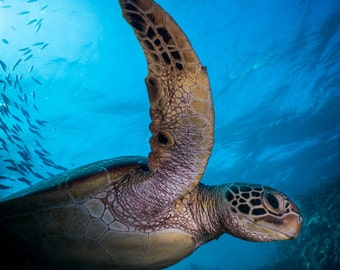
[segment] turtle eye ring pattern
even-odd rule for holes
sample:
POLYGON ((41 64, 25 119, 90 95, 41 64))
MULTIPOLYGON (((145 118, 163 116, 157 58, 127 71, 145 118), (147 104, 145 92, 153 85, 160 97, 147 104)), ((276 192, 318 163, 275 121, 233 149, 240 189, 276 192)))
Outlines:
POLYGON ((274 191, 268 190, 270 191, 265 191, 263 194, 262 200, 265 208, 270 212, 273 214, 280 214, 283 210, 284 212, 284 199, 282 195, 277 193, 274 191))
POLYGON ((275 216, 281 216, 286 213, 290 212, 290 205, 289 201, 287 197, 281 193, 277 191, 267 187, 258 185, 253 185, 241 183, 237 183, 230 185, 228 189, 226 190, 225 197, 229 204, 231 208, 232 212, 236 213, 249 214, 257 216, 265 215, 269 213, 275 216))

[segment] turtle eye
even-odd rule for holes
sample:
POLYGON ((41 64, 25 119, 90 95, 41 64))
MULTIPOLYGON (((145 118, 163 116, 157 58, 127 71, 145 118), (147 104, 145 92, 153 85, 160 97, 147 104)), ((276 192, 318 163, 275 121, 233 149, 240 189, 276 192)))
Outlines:
POLYGON ((270 194, 267 194, 266 198, 271 206, 275 209, 279 208, 279 202, 277 198, 273 195, 269 193, 270 194))
POLYGON ((283 202, 283 198, 279 195, 281 194, 277 194, 271 191, 268 191, 264 193, 263 200, 264 204, 269 211, 276 212, 280 211, 281 207, 282 209, 283 202))

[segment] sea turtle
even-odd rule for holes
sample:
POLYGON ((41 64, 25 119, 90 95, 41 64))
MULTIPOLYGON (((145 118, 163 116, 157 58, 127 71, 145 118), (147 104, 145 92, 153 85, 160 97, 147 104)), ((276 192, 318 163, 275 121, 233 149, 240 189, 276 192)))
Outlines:
POLYGON ((15 269, 159 269, 172 265, 186 257, 201 245, 226 233, 248 240, 261 242, 296 238, 301 228, 302 218, 295 204, 282 193, 269 187, 255 184, 234 183, 217 186, 208 186, 199 183, 204 172, 213 147, 214 112, 206 68, 202 66, 189 41, 175 21, 158 5, 151 0, 120 0, 124 17, 131 26, 142 47, 148 62, 148 73, 146 80, 151 109, 151 152, 148 157, 124 157, 105 160, 68 171, 10 196, 0 203, 0 223, 2 250, 1 263, 15 269))

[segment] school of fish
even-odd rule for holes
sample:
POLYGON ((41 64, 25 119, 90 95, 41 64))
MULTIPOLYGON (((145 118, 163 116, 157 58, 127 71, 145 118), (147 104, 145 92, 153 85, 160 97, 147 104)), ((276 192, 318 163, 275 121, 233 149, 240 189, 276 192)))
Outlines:
MULTIPOLYGON (((59 172, 67 170, 67 168, 57 164, 52 160, 50 152, 44 146, 44 138, 42 134, 44 129, 48 125, 48 121, 38 118, 39 106, 36 95, 43 86, 43 80, 39 78, 39 72, 35 73, 34 65, 31 63, 34 58, 35 53, 40 52, 47 48, 49 43, 41 41, 35 42, 24 47, 16 48, 12 44, 9 38, 0 36, 0 144, 0 199, 3 195, 5 190, 10 190, 16 181, 29 185, 38 180, 42 180, 54 175, 59 172), (6 61, 1 58, 7 54, 5 53, 14 49, 19 57, 14 62, 6 61)), ((27 18, 26 26, 33 34, 41 31, 43 21, 44 17, 39 17, 32 19, 32 12, 29 10, 24 10, 14 15, 27 18)), ((0 9, 6 9, 7 13, 12 9, 12 4, 7 4, 5 0, 0 0, 0 9)), ((40 9, 39 16, 43 16, 44 12, 49 6, 40 3, 40 9)), ((28 8, 30 4, 37 4, 38 0, 29 0, 25 3, 28 8)), ((11 31, 16 31, 16 26, 10 25, 11 31)), ((22 22, 26 20, 18 20, 22 22)))

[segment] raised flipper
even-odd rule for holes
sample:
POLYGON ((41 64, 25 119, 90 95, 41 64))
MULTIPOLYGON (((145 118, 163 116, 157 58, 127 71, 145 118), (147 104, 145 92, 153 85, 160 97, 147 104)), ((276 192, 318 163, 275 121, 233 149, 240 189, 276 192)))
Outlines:
POLYGON ((175 187, 178 196, 189 191, 199 183, 211 153, 213 144, 214 122, 214 114, 209 82, 206 70, 201 64, 188 39, 174 20, 158 5, 150 0, 120 0, 124 16, 128 23, 132 26, 146 56, 148 64, 148 74, 146 81, 150 103, 150 113, 152 120, 150 127, 152 134, 150 141, 152 151, 149 155, 148 162, 151 171, 156 174, 160 181, 167 181, 166 185, 175 187))

